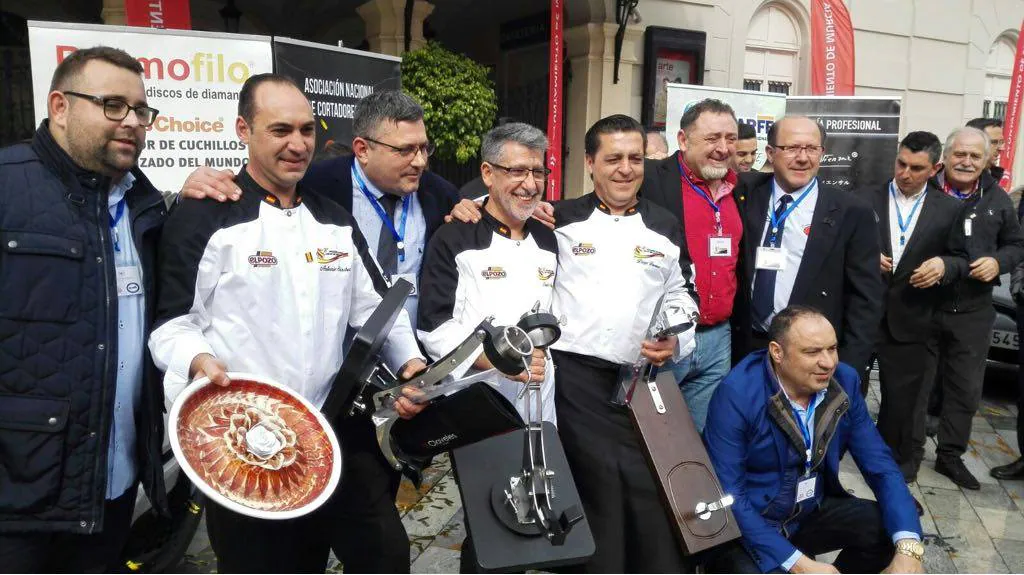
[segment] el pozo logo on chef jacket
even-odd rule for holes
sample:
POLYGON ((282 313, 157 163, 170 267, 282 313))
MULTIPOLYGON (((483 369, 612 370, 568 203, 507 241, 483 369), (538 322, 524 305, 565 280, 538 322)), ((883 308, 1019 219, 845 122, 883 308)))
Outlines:
POLYGON ((261 267, 270 267, 278 265, 278 259, 273 255, 271 251, 258 251, 254 255, 248 256, 248 263, 254 267, 258 268, 261 267))
POLYGON ((503 279, 507 277, 507 273, 502 267, 498 266, 490 266, 481 272, 482 277, 489 280, 492 279, 503 279))
POLYGON ((593 255, 596 253, 596 249, 592 243, 585 243, 581 242, 572 247, 572 251, 573 255, 578 256, 593 255))
POLYGON ((344 251, 327 248, 319 248, 314 251, 306 252, 305 257, 307 263, 313 263, 321 266, 319 271, 330 272, 351 271, 351 265, 346 262, 340 261, 349 258, 350 254, 344 251))
POLYGON ((551 279, 555 274, 555 270, 548 268, 542 267, 538 267, 537 272, 537 276, 540 281, 545 282, 551 279))
POLYGON ((633 254, 636 261, 640 264, 654 266, 658 266, 663 259, 665 254, 659 251, 649 248, 643 246, 637 245, 634 250, 633 254))

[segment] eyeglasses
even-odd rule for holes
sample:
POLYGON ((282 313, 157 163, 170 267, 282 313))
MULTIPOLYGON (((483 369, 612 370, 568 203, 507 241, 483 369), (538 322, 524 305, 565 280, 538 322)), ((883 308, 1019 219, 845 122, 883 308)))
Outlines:
POLYGON ((488 162, 489 165, 500 169, 507 173, 510 178, 515 182, 522 182, 526 180, 527 176, 531 174, 536 182, 542 185, 546 182, 547 177, 551 172, 549 168, 536 169, 532 169, 520 167, 508 167, 488 162))
POLYGON ((424 158, 428 158, 435 152, 435 145, 431 142, 421 145, 412 144, 407 146, 401 147, 396 146, 367 137, 363 137, 362 139, 391 148, 394 151, 401 157, 405 159, 412 160, 417 153, 422 153, 424 158))
POLYGON ((812 157, 821 155, 825 147, 816 145, 794 145, 790 146, 779 145, 775 146, 770 146, 782 154, 790 156, 797 156, 804 153, 812 157))
POLYGON ((132 106, 120 98, 106 98, 70 91, 64 91, 64 95, 74 96, 88 100, 98 105, 102 106, 105 117, 110 120, 115 121, 120 121, 125 119, 130 111, 134 111, 139 123, 144 127, 148 127, 153 124, 158 114, 158 110, 147 106, 132 106))

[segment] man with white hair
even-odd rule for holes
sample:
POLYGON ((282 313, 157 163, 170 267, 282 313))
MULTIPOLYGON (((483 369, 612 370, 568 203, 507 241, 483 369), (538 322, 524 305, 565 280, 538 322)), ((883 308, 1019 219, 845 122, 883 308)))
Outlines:
POLYGON ((947 194, 960 200, 963 206, 953 231, 953 241, 964 247, 968 258, 957 263, 962 268, 953 274, 960 279, 947 287, 936 317, 939 331, 939 347, 942 401, 935 469, 961 487, 976 490, 981 486, 961 460, 970 437, 972 419, 980 402, 985 365, 995 313, 992 303, 992 288, 999 283, 1000 274, 1010 272, 1024 257, 1024 240, 1011 199, 987 169, 991 144, 985 132, 973 127, 962 127, 953 131, 946 140, 943 155, 944 168, 932 182, 947 194))

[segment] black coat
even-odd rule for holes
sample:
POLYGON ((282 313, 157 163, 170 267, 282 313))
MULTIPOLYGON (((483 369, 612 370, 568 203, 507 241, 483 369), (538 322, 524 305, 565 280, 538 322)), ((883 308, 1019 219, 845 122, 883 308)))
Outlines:
MULTIPOLYGON (((941 286, 956 282, 962 270, 966 255, 962 245, 953 240, 953 230, 961 209, 960 202, 946 195, 941 189, 929 184, 927 193, 915 217, 917 223, 896 269, 881 274, 885 287, 883 324, 894 339, 900 342, 921 342, 927 340, 934 331, 932 320, 944 294, 941 286), (912 287, 909 281, 914 272, 923 262, 937 256, 943 258, 946 271, 939 285, 923 289, 912 287)), ((893 241, 899 242, 899 238, 892 238, 889 222, 890 214, 890 198, 889 183, 859 193, 869 199, 877 217, 882 253, 891 257, 893 241)))
MULTIPOLYGON (((883 288, 879 272, 879 239, 874 213, 866 202, 853 194, 819 184, 817 202, 805 251, 797 275, 789 303, 813 306, 824 313, 836 329, 839 340, 839 359, 860 371, 868 364, 882 315, 881 297, 883 288)), ((771 200, 773 174, 749 172, 741 175, 735 192, 744 226, 739 267, 741 278, 733 314, 733 335, 734 357, 749 354, 753 319, 749 294, 753 284, 756 249, 760 243, 771 200)))
MULTIPOLYGON (((102 514, 106 490, 108 447, 116 384, 118 329, 116 282, 113 251, 109 236, 108 178, 78 168, 54 141, 44 121, 31 143, 0 149, 0 333, 0 533, 52 531, 94 534, 103 528, 102 514)), ((144 359, 143 386, 137 415, 137 473, 156 510, 166 511, 161 454, 163 431, 163 384, 147 350, 144 359)), ((161 195, 138 170, 132 170, 137 180, 126 196, 134 239, 142 263, 146 294, 145 333, 149 334, 155 314, 156 290, 154 275, 157 244, 167 211, 161 195)))
MULTIPOLYGON (((344 156, 313 163, 301 182, 339 204, 351 213, 353 202, 353 184, 351 174, 352 164, 355 160, 354 156, 344 156)), ((426 221, 426 240, 428 240, 459 201, 459 192, 453 185, 443 178, 429 171, 425 171, 422 175, 416 195, 426 221)), ((376 238, 370 238, 371 244, 375 246, 376 238)))

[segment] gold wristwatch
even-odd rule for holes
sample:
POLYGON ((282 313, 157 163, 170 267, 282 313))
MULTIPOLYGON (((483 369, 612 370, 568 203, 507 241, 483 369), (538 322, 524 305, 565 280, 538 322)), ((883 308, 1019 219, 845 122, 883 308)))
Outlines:
POLYGON ((920 541, 910 538, 905 538, 896 542, 895 547, 895 552, 902 554, 915 559, 922 563, 925 551, 924 545, 920 541))

